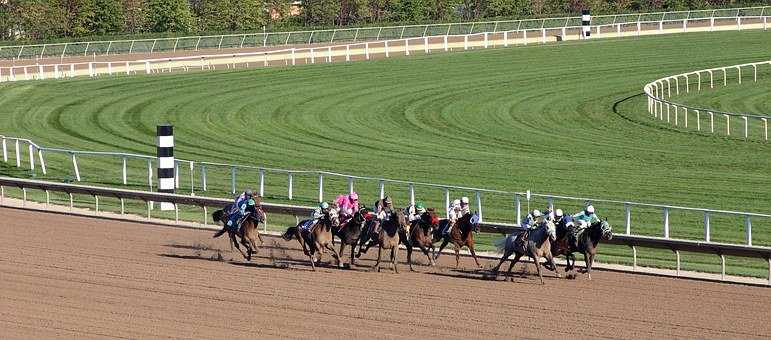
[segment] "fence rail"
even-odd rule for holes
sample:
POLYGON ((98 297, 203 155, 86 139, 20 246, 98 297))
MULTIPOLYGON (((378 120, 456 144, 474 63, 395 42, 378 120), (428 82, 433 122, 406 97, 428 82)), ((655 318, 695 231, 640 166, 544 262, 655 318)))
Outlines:
MULTIPOLYGON (((138 53, 146 54, 163 53, 176 53, 180 51, 216 50, 231 49, 254 48, 285 45, 332 44, 341 42, 378 41, 382 39, 396 39, 509 31, 552 29, 564 29, 581 26, 581 16, 495 21, 396 26, 351 28, 308 31, 278 32, 270 32, 147 39, 93 41, 34 45, 0 46, 0 59, 62 58, 72 56, 103 56, 138 53)), ((682 22, 684 30, 689 22, 701 21, 708 22, 714 27, 716 20, 734 20, 740 27, 743 20, 760 19, 765 20, 771 10, 771 6, 685 11, 604 15, 594 16, 592 24, 599 36, 602 27, 618 27, 619 31, 623 26, 636 25, 639 31, 642 25, 657 25, 662 31, 665 25, 682 22)))
MULTIPOLYGON (((177 212, 176 217, 178 222, 178 205, 192 205, 204 208, 202 224, 206 224, 208 215, 205 207, 221 207, 232 201, 224 199, 130 190, 49 182, 5 177, 0 177, 0 200, 5 196, 5 187, 13 187, 21 189, 24 193, 23 198, 26 202, 27 190, 37 190, 44 191, 48 197, 50 191, 67 193, 70 198, 70 207, 73 208, 73 194, 88 195, 95 198, 95 210, 98 211, 99 197, 109 197, 121 199, 121 214, 124 214, 124 200, 141 200, 147 204, 147 218, 151 216, 151 202, 168 202, 173 203, 177 212)), ((649 248, 668 249, 677 253, 677 272, 679 273, 681 264, 679 251, 719 255, 721 259, 722 277, 725 277, 725 269, 726 265, 725 256, 733 256, 759 258, 768 260, 769 266, 769 280, 767 284, 771 285, 771 248, 765 247, 674 239, 669 239, 635 235, 616 235, 606 243, 630 246, 633 250, 633 266, 637 268, 637 247, 649 248)), ((311 207, 281 204, 263 203, 263 207, 267 213, 273 213, 298 216, 307 216, 314 209, 311 207)), ((480 225, 481 231, 506 234, 522 229, 516 225, 486 222, 480 225)))
POLYGON ((742 70, 752 68, 752 82, 758 82, 758 69, 767 65, 771 71, 771 60, 699 70, 673 75, 655 80, 645 85, 644 90, 648 103, 648 112, 655 119, 666 122, 674 126, 688 129, 688 117, 689 111, 696 115, 696 131, 702 131, 702 113, 709 117, 709 133, 715 133, 715 115, 722 115, 725 119, 726 135, 731 136, 731 117, 737 117, 743 121, 743 136, 745 140, 749 139, 750 121, 757 121, 761 124, 763 141, 768 141, 768 121, 771 117, 767 115, 750 114, 721 111, 709 108, 690 106, 672 101, 673 93, 672 83, 674 83, 674 96, 680 95, 682 86, 685 93, 690 93, 693 86, 697 92, 702 92, 702 87, 707 85, 706 78, 709 77, 709 88, 713 89, 715 85, 715 73, 722 73, 722 82, 724 87, 728 85, 728 70, 736 70, 738 84, 742 84, 744 76, 742 70))
MULTIPOLYGON (((386 184, 389 194, 403 194, 411 204, 418 200, 443 202, 444 207, 449 207, 452 193, 469 193, 482 220, 488 222, 483 213, 491 208, 492 197, 503 198, 507 202, 504 208, 506 216, 495 221, 519 225, 530 206, 544 203, 551 209, 562 204, 573 206, 583 206, 590 203, 616 207, 623 216, 623 234, 631 235, 634 214, 650 216, 651 211, 659 211, 661 218, 660 236, 668 240, 673 231, 670 224, 673 214, 689 214, 700 217, 703 230, 701 240, 711 242, 713 238, 713 223, 714 219, 730 220, 731 228, 743 228, 745 245, 753 245, 753 224, 771 225, 771 214, 714 209, 591 198, 539 193, 490 189, 363 176, 315 170, 299 170, 177 159, 175 163, 176 187, 180 189, 180 182, 189 181, 191 196, 199 197, 211 192, 208 183, 211 179, 211 170, 218 170, 230 178, 216 177, 220 182, 230 180, 229 193, 236 193, 239 182, 258 183, 257 193, 261 196, 266 196, 267 174, 285 176, 286 181, 273 179, 282 186, 286 183, 284 192, 288 201, 296 200, 295 194, 298 190, 315 191, 320 202, 329 197, 327 181, 332 180, 347 182, 346 192, 353 192, 357 186, 377 184, 377 193, 380 198, 386 196, 386 184), (439 197, 417 196, 416 189, 439 191, 439 197), (305 187, 299 188, 294 178, 305 175, 305 187), (189 171, 186 177, 181 176, 181 168, 189 171), (315 183, 308 182, 309 177, 315 179, 315 183)), ((79 182, 85 179, 77 159, 85 157, 96 157, 107 160, 98 167, 100 172, 104 172, 116 162, 120 167, 120 177, 113 180, 116 185, 128 185, 130 176, 140 172, 149 190, 153 191, 155 156, 107 152, 93 152, 43 147, 28 139, 0 136, 3 152, 3 161, 20 168, 28 163, 30 171, 34 172, 38 168, 46 175, 46 155, 56 153, 65 155, 69 164, 58 164, 59 168, 70 169, 74 180, 79 182), (137 160, 146 163, 146 173, 140 168, 126 166, 129 160, 137 160), (39 165, 35 165, 35 159, 39 159, 39 165)), ((651 217, 646 217, 646 223, 652 223, 651 217)))

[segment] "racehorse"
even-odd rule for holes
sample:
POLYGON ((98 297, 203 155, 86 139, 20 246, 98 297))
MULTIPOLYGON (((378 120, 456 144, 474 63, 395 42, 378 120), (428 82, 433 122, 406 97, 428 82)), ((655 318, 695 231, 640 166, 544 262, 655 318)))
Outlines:
POLYGON ((229 228, 225 225, 229 219, 229 215, 224 212, 230 209, 230 205, 224 209, 218 210, 212 213, 212 217, 215 222, 222 222, 224 227, 221 231, 215 233, 214 238, 221 236, 227 230, 231 242, 247 261, 251 261, 251 255, 258 252, 256 240, 260 240, 260 245, 264 244, 257 227, 259 223, 265 223, 266 214, 259 205, 248 208, 246 213, 240 222, 240 228, 229 228), (242 251, 236 239, 236 235, 241 239, 240 243, 247 249, 247 252, 242 251))
MULTIPOLYGON (((394 272, 398 273, 397 263, 398 253, 398 249, 400 242, 400 232, 406 224, 406 220, 403 209, 398 209, 389 213, 381 224, 379 232, 375 233, 369 232, 364 233, 360 242, 359 251, 356 256, 357 258, 368 251, 372 245, 378 244, 378 257, 374 268, 380 273, 380 264, 383 250, 388 249, 392 250, 390 256, 394 272)), ((373 219, 370 223, 376 223, 373 219)))
POLYGON ((588 227, 578 235, 577 244, 576 248, 573 244, 569 245, 569 249, 565 251, 568 262, 568 268, 572 269, 575 263, 575 258, 571 253, 578 252, 583 254, 585 262, 585 270, 588 276, 588 279, 591 280, 591 269, 597 250, 600 240, 611 240, 613 236, 611 225, 605 220, 599 220, 588 227), (571 265, 569 261, 571 259, 574 261, 571 265))
POLYGON ((400 231, 401 241, 405 246, 407 250, 407 260, 411 271, 414 271, 412 264, 412 257, 413 247, 419 247, 422 252, 428 257, 431 266, 435 266, 434 256, 435 254, 435 249, 432 238, 433 230, 438 227, 438 219, 434 210, 432 208, 421 214, 418 220, 414 221, 409 229, 409 235, 407 235, 407 231, 400 231), (429 255, 429 249, 431 252, 429 255))
POLYGON ((365 207, 361 207, 358 211, 356 211, 352 217, 338 229, 334 229, 333 232, 334 236, 338 236, 341 240, 341 244, 339 252, 339 257, 343 256, 346 245, 350 246, 351 250, 350 260, 352 265, 354 265, 355 259, 354 255, 356 246, 358 243, 362 233, 362 228, 367 221, 366 218, 368 211, 365 207))
POLYGON ((467 246, 478 268, 482 267, 475 253, 474 246, 474 240, 473 233, 479 232, 479 214, 475 212, 473 214, 469 212, 458 219, 450 232, 444 235, 444 231, 450 222, 447 218, 440 221, 440 227, 434 230, 433 235, 432 242, 436 242, 443 240, 438 252, 434 255, 434 262, 440 255, 442 251, 451 241, 454 247, 456 258, 456 268, 459 267, 459 253, 461 248, 467 246))
POLYGON ((516 232, 496 243, 497 250, 504 250, 504 253, 496 267, 492 270, 496 277, 500 267, 512 254, 516 254, 509 267, 508 274, 510 275, 514 266, 522 256, 527 255, 532 258, 535 264, 541 283, 544 284, 540 264, 540 258, 545 257, 554 270, 557 277, 561 277, 556 269, 551 251, 551 241, 556 240, 556 227, 552 221, 547 220, 539 223, 536 229, 516 232))
POLYGON ((318 264, 320 265, 322 256, 326 250, 331 251, 332 256, 337 262, 338 268, 342 265, 338 254, 332 246, 333 235, 332 230, 339 226, 338 213, 334 210, 330 211, 325 211, 322 217, 315 223, 308 228, 306 232, 300 227, 312 220, 303 220, 295 226, 288 228, 282 236, 284 240, 289 241, 295 237, 301 245, 305 254, 309 257, 312 268, 315 272, 316 263, 314 261, 314 257, 318 252, 318 264))

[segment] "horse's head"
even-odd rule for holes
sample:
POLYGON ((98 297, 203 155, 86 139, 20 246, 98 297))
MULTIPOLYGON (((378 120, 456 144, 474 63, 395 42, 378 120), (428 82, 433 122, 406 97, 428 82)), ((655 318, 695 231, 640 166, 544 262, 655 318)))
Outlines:
POLYGON ((613 236, 612 229, 611 225, 606 221, 608 220, 601 220, 600 224, 600 228, 603 241, 604 240, 611 240, 613 236))
POLYGON ((431 208, 430 207, 427 211, 422 214, 421 214, 420 218, 421 224, 425 226, 426 227, 434 227, 434 228, 438 226, 439 220, 438 216, 436 214, 435 209, 431 208))
POLYGON ((265 223, 266 218, 266 214, 264 210, 259 206, 254 207, 254 213, 253 218, 258 224, 261 223, 265 223))
POLYGON ((335 228, 339 227, 340 222, 339 219, 339 214, 337 210, 333 208, 332 208, 325 212, 325 218, 327 222, 328 222, 330 227, 335 227, 335 228))
POLYGON ((555 223, 551 220, 547 219, 542 222, 542 226, 546 228, 546 232, 548 236, 551 241, 556 241, 557 236, 556 233, 556 227, 555 223))
POLYGON ((478 212, 474 212, 472 213, 468 212, 464 217, 468 216, 468 227, 474 232, 480 232, 480 226, 481 218, 478 212))
POLYGON ((351 220, 354 224, 359 225, 363 225, 366 220, 366 217, 368 213, 368 211, 365 206, 364 208, 363 205, 360 209, 355 212, 351 220))
POLYGON ((405 217, 404 210, 402 209, 396 209, 391 215, 391 216, 390 220, 400 226, 406 226, 407 224, 407 218, 405 217))

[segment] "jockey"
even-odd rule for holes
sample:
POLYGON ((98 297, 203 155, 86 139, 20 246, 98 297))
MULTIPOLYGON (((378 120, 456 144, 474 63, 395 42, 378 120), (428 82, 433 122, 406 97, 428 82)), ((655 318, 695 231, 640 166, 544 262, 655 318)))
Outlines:
POLYGON ((469 201, 468 197, 465 196, 460 198, 460 210, 461 212, 458 218, 470 213, 469 201))
POLYGON ((422 202, 416 202, 415 204, 410 206, 406 209, 405 209, 408 215, 408 222, 411 223, 416 222, 414 221, 420 220, 422 214, 426 212, 426 210, 422 202))
POLYGON ((355 212, 359 210, 359 198, 357 192, 352 192, 348 195, 343 195, 339 196, 336 202, 339 209, 340 219, 340 223, 343 224, 352 217, 355 212))
POLYGON ((229 229, 238 229, 240 220, 246 213, 246 210, 250 202, 254 205, 253 194, 250 189, 246 189, 244 192, 237 196, 236 195, 235 201, 231 208, 228 221, 226 225, 229 229))
POLYGON ((311 213, 311 219, 305 223, 300 227, 306 232, 310 230, 310 227, 318 223, 321 218, 324 217, 325 213, 328 213, 330 209, 330 205, 326 202, 321 202, 317 208, 311 213))
POLYGON ((383 221, 392 213, 393 209, 393 204, 391 199, 389 196, 385 196, 385 197, 375 202, 375 222, 370 224, 369 233, 375 233, 379 232, 379 228, 383 221))
POLYGON ((578 241, 577 237, 582 231, 590 226, 595 223, 600 221, 599 217, 595 214, 595 208, 590 204, 581 212, 577 213, 572 216, 574 227, 570 235, 570 242, 573 247, 576 248, 578 247, 578 241))
POLYGON ((537 223, 544 218, 542 213, 538 209, 534 209, 533 211, 529 213, 521 223, 521 227, 525 228, 530 229, 534 228, 537 223))
POLYGON ((445 236, 451 232, 452 228, 458 219, 463 216, 462 201, 458 199, 454 199, 448 209, 448 219, 449 221, 446 228, 443 233, 445 236))

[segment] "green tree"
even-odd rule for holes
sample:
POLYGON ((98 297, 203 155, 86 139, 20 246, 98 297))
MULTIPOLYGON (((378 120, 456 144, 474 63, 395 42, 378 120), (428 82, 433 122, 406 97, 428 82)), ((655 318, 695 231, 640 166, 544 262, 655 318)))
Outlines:
POLYGON ((124 24, 124 30, 128 32, 133 33, 144 31, 147 26, 146 22, 147 4, 144 0, 123 0, 124 24))
POLYGON ((125 27, 125 13, 122 4, 117 0, 95 0, 94 20, 91 29, 91 33, 102 35, 108 33, 119 33, 124 31, 125 27))
POLYGON ((154 32, 189 32, 193 26, 193 18, 187 0, 149 0, 147 4, 146 21, 148 29, 154 32))
POLYGON ((336 23, 336 18, 340 10, 340 0, 305 0, 303 9, 306 25, 330 25, 336 23))
POLYGON ((198 17, 199 24, 199 28, 203 30, 216 30, 220 31, 227 30, 231 31, 256 29, 264 25, 264 10, 259 2, 253 0, 201 0, 200 13, 198 17))
POLYGON ((65 12, 56 0, 8 0, 9 26, 13 27, 11 34, 15 37, 30 39, 42 39, 63 36, 66 31, 66 17, 65 12))

